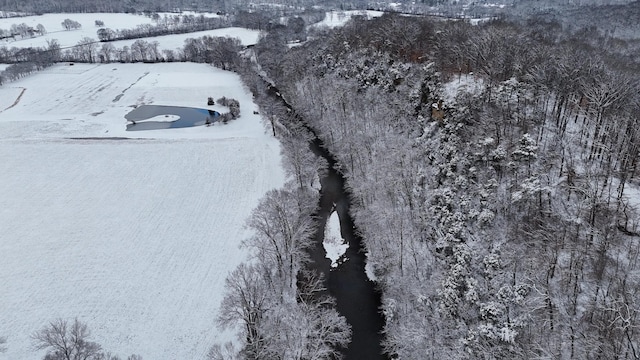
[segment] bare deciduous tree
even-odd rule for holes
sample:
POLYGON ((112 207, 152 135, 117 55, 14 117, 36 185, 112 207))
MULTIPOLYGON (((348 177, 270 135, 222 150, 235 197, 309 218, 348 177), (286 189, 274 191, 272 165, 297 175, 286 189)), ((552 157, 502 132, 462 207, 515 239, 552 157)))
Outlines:
POLYGON ((234 346, 232 342, 228 342, 223 345, 217 344, 211 347, 208 353, 207 352, 206 360, 239 360, 240 358, 238 352, 234 346))
POLYGON ((64 29, 67 30, 72 30, 79 29, 82 27, 80 23, 76 21, 69 19, 65 19, 61 24, 64 29))
POLYGON ((51 322, 45 327, 32 335, 35 345, 36 350, 48 350, 44 360, 96 360, 103 356, 100 345, 89 340, 91 334, 86 324, 76 319, 71 324, 61 318, 51 322))
POLYGON ((310 216, 313 210, 313 202, 303 202, 305 195, 303 189, 298 192, 282 190, 273 190, 267 193, 248 221, 248 226, 255 231, 255 236, 245 241, 245 245, 257 250, 263 262, 273 264, 281 281, 292 286, 295 282, 299 264, 305 260, 306 254, 304 249, 310 245, 313 223, 310 216))
POLYGON ((258 354, 261 350, 261 337, 258 330, 267 307, 268 297, 268 287, 261 275, 261 273, 257 266, 241 264, 236 270, 234 270, 226 280, 227 293, 222 302, 220 312, 217 321, 222 328, 234 327, 240 322, 244 328, 242 333, 246 340, 246 344, 245 353, 252 358, 259 358, 258 354))

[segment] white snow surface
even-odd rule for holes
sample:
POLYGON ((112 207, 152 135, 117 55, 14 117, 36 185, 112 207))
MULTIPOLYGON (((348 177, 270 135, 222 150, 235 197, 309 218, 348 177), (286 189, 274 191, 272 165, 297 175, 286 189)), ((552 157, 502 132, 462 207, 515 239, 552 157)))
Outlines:
POLYGON ((196 17, 203 16, 207 18, 217 18, 221 17, 221 16, 215 13, 207 12, 202 12, 190 11, 184 10, 186 11, 174 12, 158 12, 158 13, 161 17, 168 16, 177 16, 175 15, 181 16, 185 15, 194 16, 196 17))
POLYGON ((484 84, 482 79, 471 74, 455 75, 451 80, 443 85, 443 98, 446 103, 451 103, 455 101, 457 97, 461 95, 466 96, 466 94, 475 95, 479 94, 483 90, 484 84))
MULTIPOLYGON (((47 47, 47 40, 57 39, 62 48, 76 45, 82 38, 87 37, 98 41, 97 32, 99 28, 95 26, 95 20, 103 20, 105 28, 118 29, 131 29, 142 24, 155 24, 149 17, 139 15, 116 13, 90 13, 86 14, 47 14, 39 16, 34 16, 0 19, 0 28, 7 30, 14 24, 25 23, 34 28, 39 24, 43 25, 48 32, 43 36, 27 37, 22 39, 18 37, 16 41, 10 40, 0 40, 0 46, 21 48, 28 47, 47 47), (67 18, 79 22, 83 28, 76 30, 63 30, 61 23, 67 18)), ((233 27, 189 33, 143 38, 147 42, 158 41, 160 50, 174 50, 183 46, 186 39, 201 37, 207 35, 217 37, 237 37, 243 45, 251 45, 256 44, 259 38, 260 32, 255 30, 233 27)), ((130 46, 136 39, 111 42, 115 47, 130 46)), ((206 13, 202 15, 211 17, 217 15, 206 13)))
POLYGON ((57 14, 47 14, 36 16, 5 18, 0 18, 0 28, 9 30, 11 25, 24 23, 34 28, 39 24, 43 25, 47 32, 44 36, 38 36, 31 38, 18 39, 17 41, 0 41, 0 46, 17 47, 46 46, 49 39, 57 39, 63 47, 75 45, 84 37, 97 39, 97 31, 99 28, 95 26, 95 20, 102 20, 104 23, 104 27, 112 29, 130 29, 142 24, 154 24, 151 18, 141 15, 117 13, 59 13, 57 14), (63 28, 61 24, 65 19, 70 19, 78 22, 82 25, 81 29, 68 31, 63 28))
POLYGON ((370 19, 381 16, 385 13, 381 11, 365 10, 351 10, 347 11, 331 11, 327 12, 324 20, 320 22, 310 25, 316 27, 325 27, 332 28, 344 26, 352 17, 357 15, 364 16, 368 19, 370 19))
POLYGON ((325 231, 325 238, 323 242, 323 246, 326 252, 326 257, 331 260, 331 267, 337 267, 340 259, 345 253, 349 246, 342 237, 339 218, 337 212, 334 211, 327 220, 325 231))
POLYGON ((7 351, 0 354, 0 359, 42 359, 44 352, 33 350, 30 335, 56 318, 84 321, 92 331, 92 340, 123 358, 135 353, 148 360, 203 359, 212 343, 233 340, 234 331, 220 332, 214 323, 224 292, 224 278, 248 255, 239 242, 251 235, 243 224, 264 193, 285 183, 278 143, 265 129, 249 91, 243 87, 237 75, 197 63, 159 64, 59 65, 0 88, 0 227, 0 335, 7 338, 7 351), (227 125, 129 132, 124 117, 135 105, 148 104, 206 107, 207 96, 237 98, 241 104, 241 117, 227 125), (6 104, 12 103, 25 90, 16 105, 5 111, 6 104))
MULTIPOLYGON (((331 262, 331 267, 334 268, 344 261, 348 261, 348 259, 344 256, 349 246, 349 245, 344 239, 341 234, 340 222, 339 217, 335 210, 328 218, 325 229, 325 238, 323 242, 323 246, 326 252, 326 256, 331 262)), ((377 281, 377 277, 375 275, 373 266, 367 259, 365 266, 365 272, 369 280, 373 281, 377 281)))
MULTIPOLYGON (((158 41, 159 45, 159 50, 175 50, 178 48, 182 48, 185 44, 185 40, 189 38, 199 38, 204 36, 219 37, 234 37, 239 39, 241 44, 246 46, 256 44, 258 41, 261 33, 257 30, 234 27, 230 27, 228 28, 224 28, 181 34, 176 34, 154 37, 150 37, 141 39, 148 42, 158 41)), ((131 46, 137 39, 132 39, 128 40, 122 40, 111 42, 116 48, 120 48, 124 46, 131 46)))

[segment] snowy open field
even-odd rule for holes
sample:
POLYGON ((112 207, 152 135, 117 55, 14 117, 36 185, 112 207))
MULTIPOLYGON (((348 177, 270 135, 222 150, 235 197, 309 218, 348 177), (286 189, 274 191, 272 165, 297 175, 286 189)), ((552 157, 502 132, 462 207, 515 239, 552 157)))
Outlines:
MULTIPOLYGON (((46 35, 22 39, 18 37, 16 41, 10 40, 0 40, 0 46, 15 47, 19 48, 26 47, 46 47, 48 40, 56 39, 63 48, 75 45, 83 38, 87 37, 97 40, 97 32, 99 28, 95 26, 95 20, 102 20, 109 29, 130 29, 142 24, 153 24, 152 20, 148 17, 140 15, 104 13, 90 13, 88 14, 49 14, 16 18, 0 19, 0 29, 9 30, 12 24, 25 23, 34 28, 39 24, 43 25, 47 31, 46 35), (77 21, 82 25, 82 29, 72 30, 63 30, 61 23, 67 18, 77 21)), ((233 27, 198 32, 152 37, 142 39, 148 41, 158 41, 160 50, 181 48, 187 38, 195 38, 207 35, 217 37, 237 37, 243 45, 251 45, 257 43, 260 32, 255 30, 233 27)), ((130 46, 136 39, 111 42, 115 47, 130 46)), ((214 14, 203 14, 207 16, 217 16, 214 14)))
POLYGON ((10 47, 46 46, 48 40, 53 39, 57 39, 63 47, 74 45, 83 37, 87 37, 97 39, 97 31, 99 28, 95 26, 95 20, 103 20, 105 27, 115 30, 118 29, 130 29, 142 24, 153 24, 152 18, 141 15, 114 13, 104 13, 66 14, 46 14, 37 16, 33 16, 10 18, 0 18, 0 28, 9 30, 11 25, 24 23, 34 28, 39 24, 43 25, 48 33, 43 36, 31 38, 19 39, 16 41, 4 41, 0 40, 0 46, 4 45, 10 47), (67 18, 78 22, 82 25, 82 29, 66 31, 61 24, 67 18))
MULTIPOLYGON (((234 37, 239 39, 242 45, 248 46, 256 44, 259 40, 260 32, 256 30, 234 27, 230 27, 211 30, 196 32, 181 34, 176 34, 163 36, 144 38, 146 42, 158 41, 160 50, 174 50, 178 48, 182 48, 185 44, 185 40, 189 38, 197 38, 205 36, 218 37, 234 37)), ((120 48, 124 46, 130 46, 138 39, 132 39, 128 40, 122 40, 111 42, 116 48, 120 48)))
POLYGON ((41 359, 43 354, 32 350, 30 335, 55 318, 72 319, 76 317, 90 326, 94 341, 123 358, 135 352, 147 360, 201 359, 215 340, 229 340, 234 334, 217 332, 214 321, 224 290, 224 278, 247 254, 237 246, 250 234, 242 225, 265 191, 283 185, 284 177, 280 164, 279 143, 265 131, 250 94, 234 74, 196 63, 159 64, 59 65, 0 88, 0 226, 0 336, 7 336, 6 353, 0 353, 0 359, 41 359), (126 132, 124 115, 135 105, 147 104, 206 107, 206 98, 224 96, 239 99, 243 115, 231 124, 206 127, 126 132), (23 93, 16 105, 4 111, 8 103, 12 103, 23 93))
POLYGON ((312 27, 327 27, 329 28, 340 27, 344 25, 354 16, 364 16, 368 19, 370 19, 382 16, 385 13, 380 11, 366 10, 350 10, 346 11, 333 11, 327 12, 323 21, 310 25, 312 27))

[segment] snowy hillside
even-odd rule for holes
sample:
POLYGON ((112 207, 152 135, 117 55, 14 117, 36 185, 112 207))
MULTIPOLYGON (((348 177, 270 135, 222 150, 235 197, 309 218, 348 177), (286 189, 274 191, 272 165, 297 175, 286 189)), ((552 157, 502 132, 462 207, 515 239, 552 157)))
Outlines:
MULTIPOLYGON (((94 340, 121 357, 136 353, 147 359, 201 359, 213 342, 232 338, 232 333, 217 334, 214 321, 222 296, 225 276, 247 256, 238 246, 249 234, 243 223, 265 192, 283 184, 278 142, 266 133, 251 97, 236 75, 199 64, 179 63, 173 64, 58 65, 0 89, 0 193, 0 253, 3 259, 0 263, 0 335, 7 337, 7 350, 0 359, 38 359, 44 354, 32 350, 30 335, 52 320, 77 318, 90 326, 94 340), (135 105, 148 104, 206 107, 207 96, 227 96, 240 100, 242 116, 228 125, 128 132, 124 117, 135 105), (16 105, 6 110, 6 103, 12 103, 23 93, 16 105)), ((209 108, 226 112, 223 107, 214 106, 209 108)))

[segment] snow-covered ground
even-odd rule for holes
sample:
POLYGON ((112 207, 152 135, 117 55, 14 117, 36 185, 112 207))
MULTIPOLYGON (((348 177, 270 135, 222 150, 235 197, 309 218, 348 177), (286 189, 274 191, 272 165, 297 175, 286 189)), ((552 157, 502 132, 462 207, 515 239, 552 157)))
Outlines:
POLYGON ((180 11, 182 12, 161 12, 157 13, 162 17, 167 16, 167 17, 172 16, 177 16, 175 15, 183 16, 185 15, 199 17, 199 16, 203 16, 207 18, 217 18, 221 17, 221 16, 215 13, 207 12, 185 11, 180 11))
POLYGON ((448 82, 443 85, 443 100, 447 103, 453 103, 458 96, 477 95, 483 90, 485 84, 481 78, 468 74, 464 74, 462 75, 456 75, 448 82))
POLYGON ((326 224, 325 233, 325 238, 323 242, 323 246, 326 252, 326 257, 331 260, 331 267, 338 267, 339 262, 349 246, 342 237, 339 218, 337 212, 334 211, 329 217, 326 224))
POLYGON ((44 354, 33 350, 30 334, 57 318, 82 320, 92 329, 94 339, 106 349, 123 357, 136 353, 147 359, 202 359, 213 342, 231 340, 233 333, 220 333, 213 324, 224 292, 224 278, 246 257, 245 251, 237 246, 250 235, 243 223, 265 192, 284 183, 278 142, 267 134, 251 97, 236 75, 200 64, 173 63, 161 64, 58 65, 0 88, 0 215, 0 336, 7 337, 7 351, 0 354, 0 359, 39 359, 44 354), (242 116, 229 124, 204 127, 127 132, 124 115, 139 104, 206 107, 207 96, 226 96, 240 100, 242 116), (4 111, 8 103, 14 104, 22 92, 16 105, 4 111))
MULTIPOLYGON (((95 20, 102 20, 107 28, 115 29, 130 29, 142 24, 153 24, 152 20, 148 17, 140 15, 101 13, 91 13, 89 14, 49 14, 17 18, 0 19, 0 28, 7 30, 14 24, 25 23, 34 28, 39 24, 43 25, 47 31, 45 35, 22 39, 18 37, 16 41, 10 40, 0 40, 0 46, 15 47, 19 48, 26 47, 46 47, 49 40, 56 39, 63 48, 75 45, 82 39, 86 37, 97 40, 97 32, 99 28, 95 26, 95 20), (60 24, 67 18, 77 21, 82 25, 81 29, 65 31, 60 24)), ((220 37, 238 37, 243 45, 251 45, 257 43, 259 36, 259 31, 232 27, 199 32, 144 38, 147 41, 158 41, 160 50, 168 49, 173 50, 184 45, 184 39, 200 37, 206 35, 220 37)), ((136 40, 124 40, 111 43, 116 47, 129 46, 136 40)), ((204 16, 215 16, 217 15, 205 13, 204 16)))
POLYGON ((350 10, 348 11, 333 11, 327 12, 324 20, 314 24, 310 26, 315 27, 327 27, 331 28, 338 27, 345 25, 353 16, 366 16, 367 19, 370 19, 381 16, 385 13, 380 11, 366 10, 350 10))
MULTIPOLYGON (((256 30, 234 27, 224 28, 197 32, 182 34, 178 34, 146 38, 142 39, 148 42, 157 41, 159 44, 159 49, 174 50, 178 48, 182 48, 185 44, 185 40, 189 38, 198 38, 203 36, 220 37, 234 37, 239 39, 242 45, 248 46, 256 44, 259 40, 260 32, 256 30)), ((130 46, 138 39, 134 39, 130 40, 122 40, 111 42, 116 48, 120 48, 124 46, 130 46)))
MULTIPOLYGON (((344 256, 349 246, 343 238, 341 234, 340 221, 337 212, 334 211, 329 217, 326 224, 325 233, 325 238, 323 242, 323 246, 326 252, 326 256, 331 262, 331 267, 334 268, 344 261, 348 261, 348 259, 344 256)), ((373 265, 367 261, 365 264, 365 272, 370 280, 375 281, 377 280, 374 271, 373 265)))
POLYGON ((17 41, 4 41, 0 40, 0 46, 4 45, 10 47, 46 46, 48 40, 57 39, 63 47, 77 44, 82 38, 87 37, 97 39, 97 31, 99 28, 95 26, 95 20, 102 20, 105 27, 113 29, 130 29, 142 24, 153 24, 152 18, 141 15, 114 13, 82 13, 67 14, 64 13, 60 14, 47 14, 36 16, 32 16, 0 19, 0 28, 9 30, 11 25, 24 23, 34 28, 39 24, 43 25, 47 32, 44 36, 39 36, 31 38, 18 39, 17 41), (70 19, 78 22, 82 25, 81 29, 68 31, 63 28, 61 24, 65 19, 70 19))

